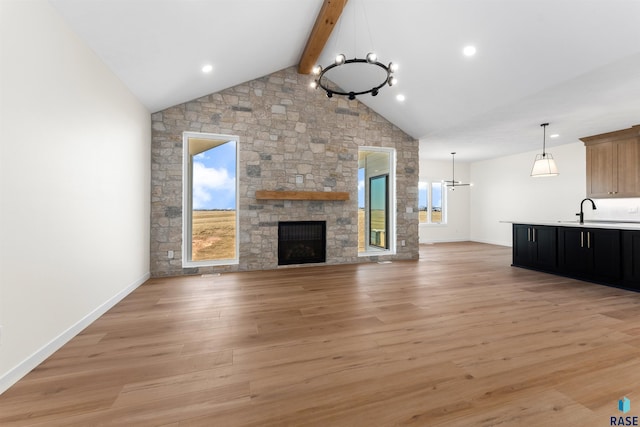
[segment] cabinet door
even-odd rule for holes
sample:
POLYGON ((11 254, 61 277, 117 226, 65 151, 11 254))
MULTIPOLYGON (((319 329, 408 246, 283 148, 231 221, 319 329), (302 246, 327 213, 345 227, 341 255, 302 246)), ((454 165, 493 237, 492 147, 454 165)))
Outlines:
POLYGON ((530 225, 514 224, 513 229, 513 265, 527 267, 545 270, 554 270, 557 266, 557 250, 556 227, 548 226, 536 226, 530 225))
POLYGON ((558 231, 558 255, 559 269, 564 273, 575 276, 583 277, 589 272, 589 253, 586 248, 585 235, 585 229, 581 228, 562 227, 558 231))
POLYGON ((581 138, 586 147, 586 172, 587 196, 597 198, 628 197, 640 197, 640 124, 630 128, 587 137, 581 138))
POLYGON ((637 197, 640 193, 640 143, 634 138, 616 142, 617 177, 616 175, 617 185, 613 190, 616 197, 637 197))
POLYGON ((597 198, 606 198, 614 196, 614 161, 615 149, 614 142, 606 142, 604 143, 594 144, 586 147, 587 185, 587 196, 597 198))
POLYGON ((597 281, 605 281, 616 285, 620 280, 622 271, 620 230, 613 230, 582 228, 568 228, 563 228, 558 232, 559 248, 559 261, 562 271, 571 275, 597 281))
POLYGON ((634 231, 622 230, 623 242, 623 282, 626 287, 638 289, 640 290, 640 231, 634 231))
POLYGON ((513 264, 519 266, 525 266, 529 267, 532 266, 531 232, 531 225, 513 224, 513 264))
POLYGON ((586 229, 586 241, 587 248, 591 253, 591 261, 590 268, 594 279, 599 280, 603 280, 614 284, 621 279, 622 272, 621 249, 620 230, 586 229))
POLYGON ((557 228, 548 226, 535 226, 535 265, 541 268, 548 270, 557 268, 557 240, 556 236, 557 232, 557 228))

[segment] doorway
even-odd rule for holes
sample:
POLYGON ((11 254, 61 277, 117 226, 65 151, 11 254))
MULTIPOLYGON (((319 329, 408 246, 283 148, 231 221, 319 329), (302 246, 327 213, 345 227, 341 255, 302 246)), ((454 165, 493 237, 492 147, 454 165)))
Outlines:
POLYGON ((391 148, 371 147, 360 147, 358 158, 358 254, 361 256, 387 254, 395 253, 395 162, 395 150, 391 148))

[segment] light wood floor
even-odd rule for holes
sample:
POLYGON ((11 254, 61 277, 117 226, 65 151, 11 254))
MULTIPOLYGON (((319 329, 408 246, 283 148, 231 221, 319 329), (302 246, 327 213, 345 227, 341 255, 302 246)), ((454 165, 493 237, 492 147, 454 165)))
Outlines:
POLYGON ((207 276, 151 279, 0 397, 0 425, 93 426, 398 426, 608 426, 610 416, 619 416, 616 401, 626 395, 631 401, 631 415, 640 415, 640 307, 640 294, 510 267, 511 249, 475 243, 423 245, 419 261, 297 268, 207 276))

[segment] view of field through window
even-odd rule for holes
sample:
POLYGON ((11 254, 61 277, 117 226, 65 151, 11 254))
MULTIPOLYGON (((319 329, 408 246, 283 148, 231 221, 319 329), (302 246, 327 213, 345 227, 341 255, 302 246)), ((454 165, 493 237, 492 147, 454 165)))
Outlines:
POLYGON ((191 225, 192 229, 191 244, 192 250, 191 261, 220 260, 235 259, 236 253, 236 141, 228 141, 193 156, 192 165, 192 204, 193 208, 191 225))
MULTIPOLYGON (((359 207, 358 212, 358 247, 359 251, 365 251, 365 212, 364 207, 359 207)), ((385 212, 382 210, 374 210, 372 213, 371 224, 372 228, 380 229, 384 229, 385 219, 385 212)))
POLYGON ((440 182, 434 182, 430 183, 426 182, 419 182, 419 192, 418 196, 419 206, 419 223, 443 223, 443 191, 444 185, 440 182), (429 195, 431 192, 431 206, 429 206, 429 195), (429 219, 429 211, 431 215, 429 219))
POLYGON ((192 222, 192 260, 196 261, 209 260, 233 259, 235 256, 236 222, 236 210, 194 210, 192 222))

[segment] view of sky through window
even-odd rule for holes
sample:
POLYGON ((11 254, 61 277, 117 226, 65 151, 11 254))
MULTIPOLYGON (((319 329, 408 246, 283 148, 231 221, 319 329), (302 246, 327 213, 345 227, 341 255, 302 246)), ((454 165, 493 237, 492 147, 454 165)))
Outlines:
POLYGON ((436 207, 441 208, 442 206, 442 192, 443 186, 442 184, 438 182, 439 183, 432 183, 432 208, 436 207))
POLYGON ((193 210, 235 209, 236 203, 236 141, 230 141, 193 156, 193 210))
MULTIPOLYGON (((428 206, 428 190, 429 184, 426 182, 419 182, 419 190, 418 194, 419 204, 419 210, 426 210, 428 206)), ((434 182, 432 186, 432 207, 442 207, 442 192, 443 186, 438 182, 434 182)))

